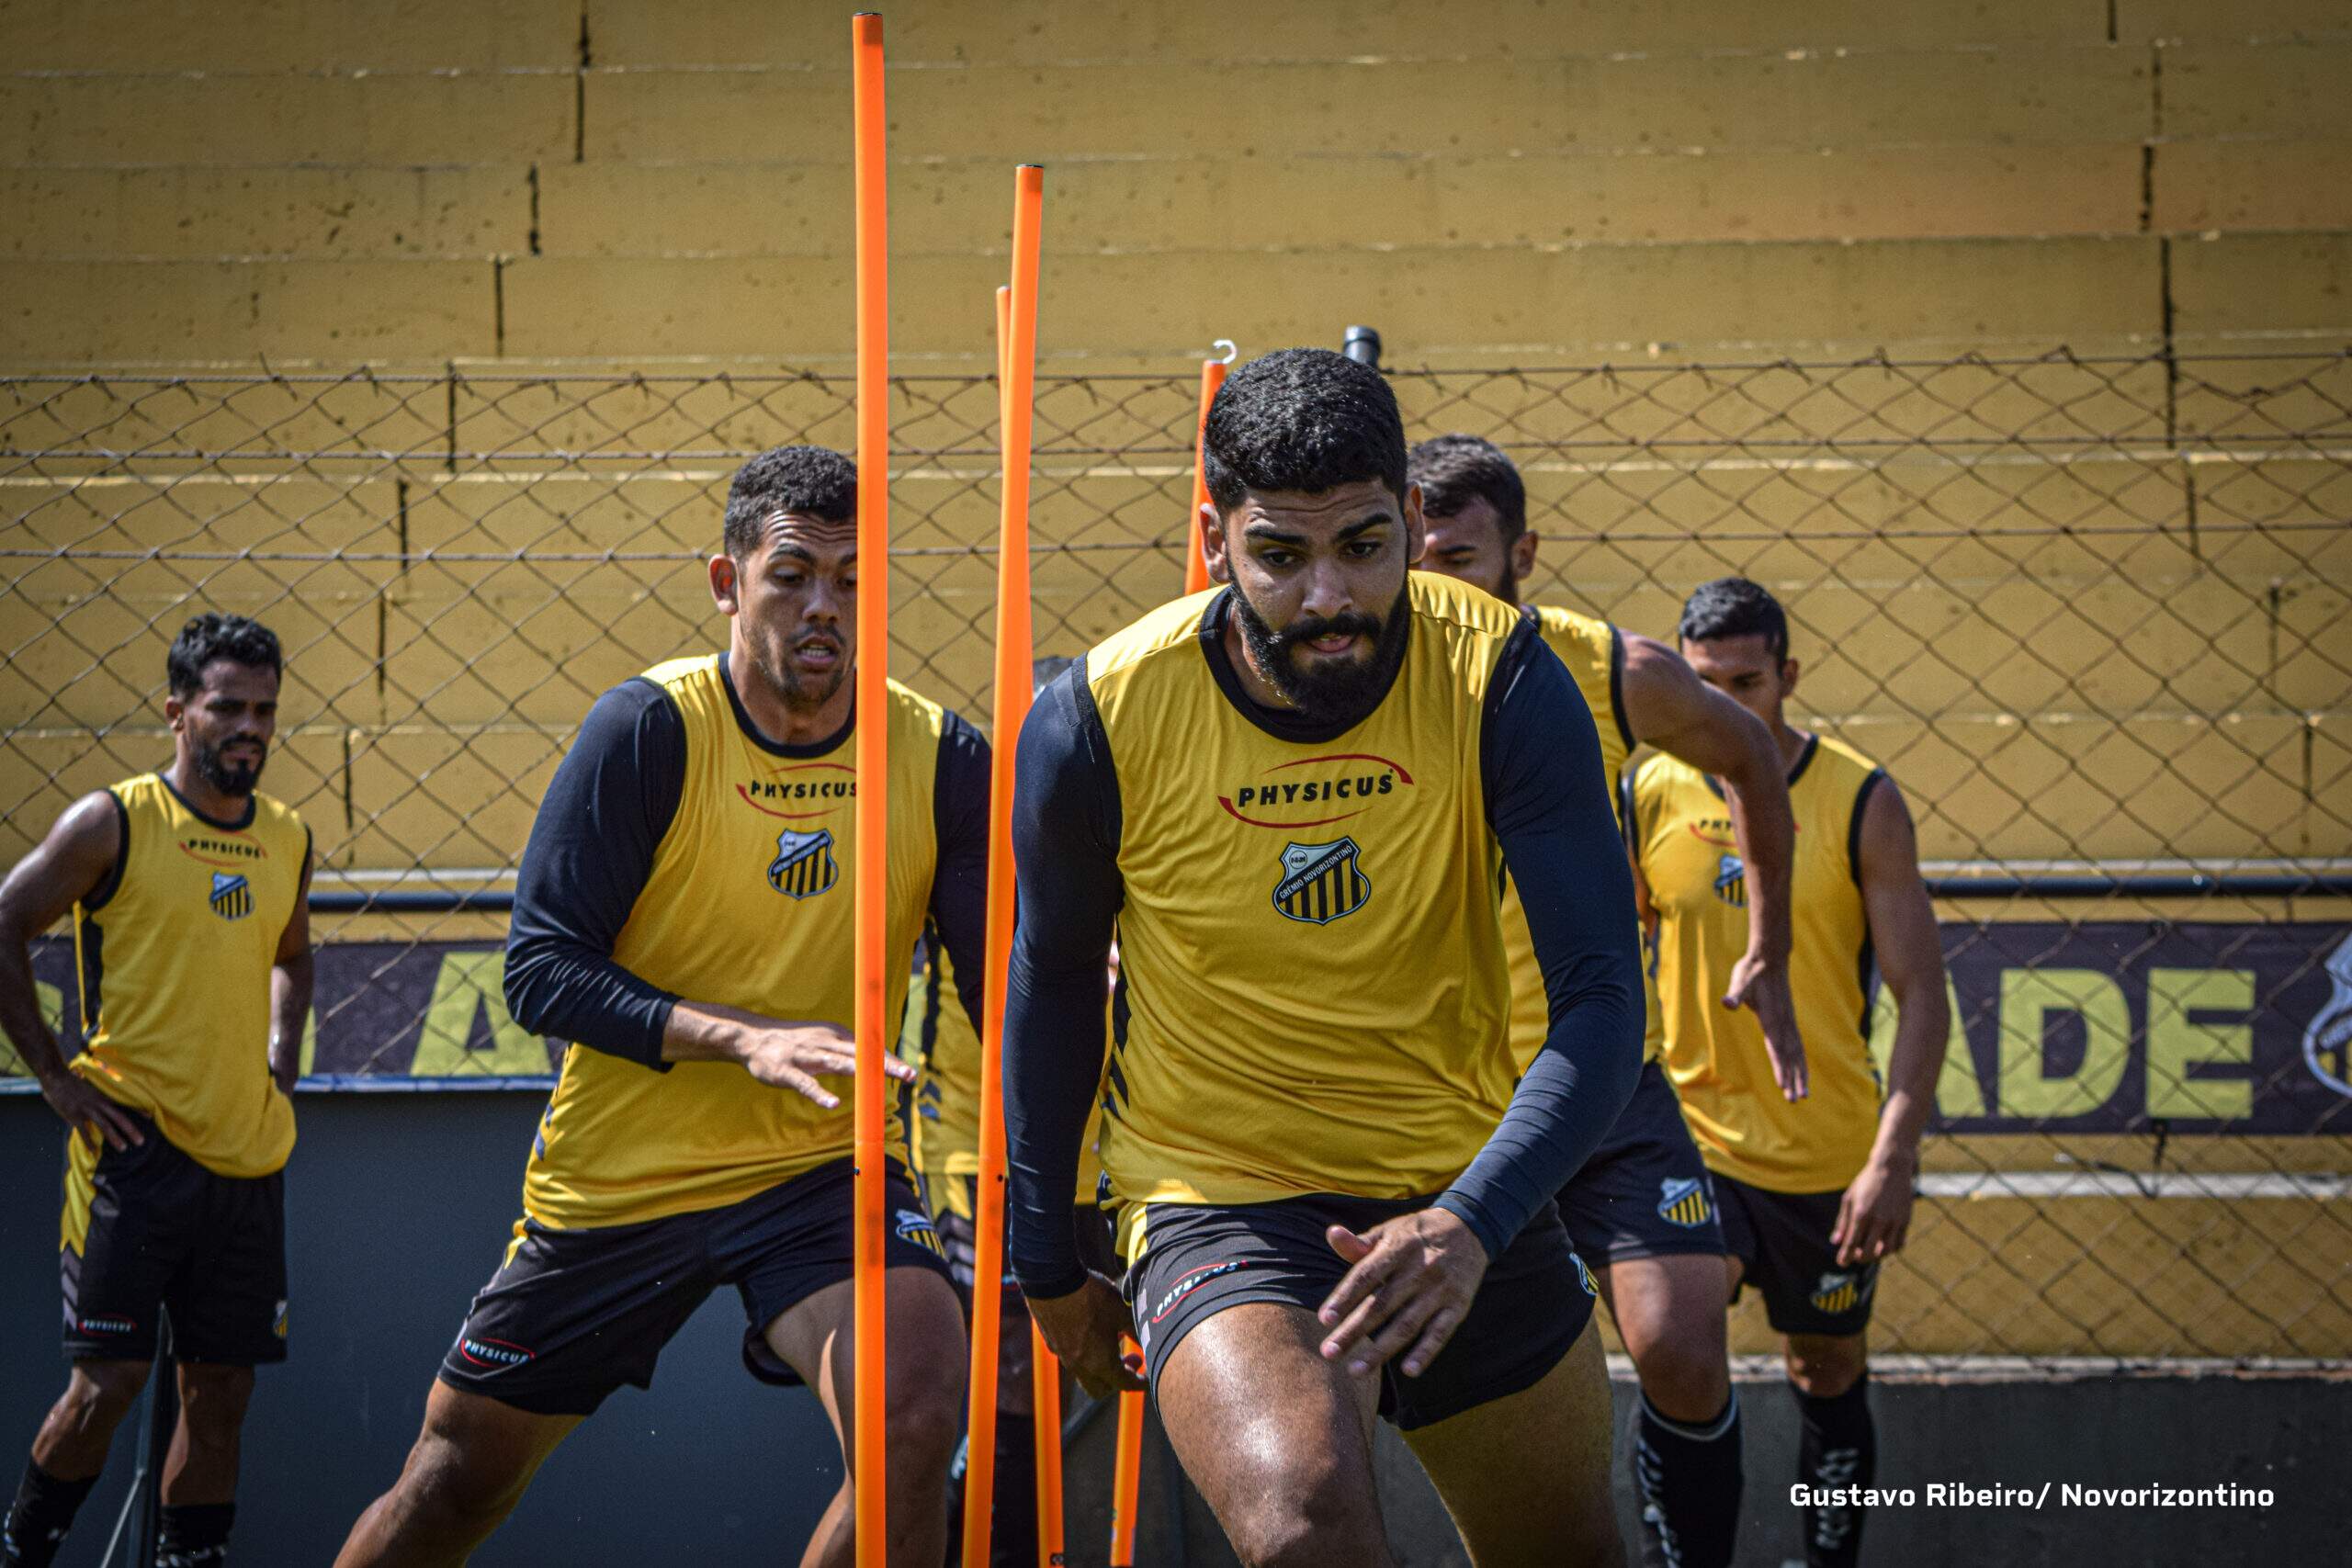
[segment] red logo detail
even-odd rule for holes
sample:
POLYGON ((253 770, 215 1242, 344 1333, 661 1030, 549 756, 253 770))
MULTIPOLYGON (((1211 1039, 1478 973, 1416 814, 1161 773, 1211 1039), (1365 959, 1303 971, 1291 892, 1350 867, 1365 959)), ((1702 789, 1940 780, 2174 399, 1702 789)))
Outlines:
POLYGON ((1370 807, 1353 803, 1388 794, 1396 784, 1410 786, 1416 782, 1401 764, 1374 753, 1336 753, 1306 758, 1277 765, 1268 772, 1277 773, 1295 769, 1351 762, 1370 765, 1371 770, 1338 777, 1311 780, 1302 785, 1281 784, 1245 786, 1231 794, 1217 796, 1220 807, 1234 818, 1250 826, 1287 830, 1323 826, 1348 819, 1370 807), (1348 806, 1335 814, 1292 819, 1272 819, 1248 814, 1248 808, 1263 809, 1271 806, 1292 807, 1313 803, 1348 806))
POLYGON ((1180 1277, 1160 1298, 1151 1315, 1150 1322, 1159 1323, 1193 1292, 1211 1280, 1238 1270, 1248 1266, 1249 1259, 1237 1259, 1197 1268, 1180 1277))

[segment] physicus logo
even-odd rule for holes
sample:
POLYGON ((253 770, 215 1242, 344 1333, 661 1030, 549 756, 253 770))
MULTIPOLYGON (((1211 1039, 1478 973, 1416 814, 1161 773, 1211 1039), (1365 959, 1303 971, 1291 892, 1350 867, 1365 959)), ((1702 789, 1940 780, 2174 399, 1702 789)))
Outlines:
POLYGON ((1368 899, 1372 885, 1361 867, 1359 847, 1351 837, 1344 837, 1335 841, 1318 844, 1289 843, 1279 856, 1282 871, 1272 898, 1276 909, 1289 919, 1323 926, 1360 909, 1368 899))
POLYGON ((1358 815, 1374 804, 1415 784, 1411 775, 1401 764, 1374 753, 1334 753, 1291 761, 1269 769, 1261 778, 1218 794, 1218 804, 1227 814, 1249 826, 1292 830, 1329 825, 1358 815))
POLYGON ((839 866, 832 851, 834 840, 831 829, 804 832, 787 829, 778 834, 777 855, 767 869, 767 879, 774 889, 797 900, 828 892, 838 881, 839 866))
POLYGON ((2332 985, 2331 996, 2307 1025, 2302 1039, 2302 1053, 2311 1072, 2325 1086, 2342 1095, 2352 1096, 2352 935, 2346 936, 2332 952, 2324 964, 2332 985))

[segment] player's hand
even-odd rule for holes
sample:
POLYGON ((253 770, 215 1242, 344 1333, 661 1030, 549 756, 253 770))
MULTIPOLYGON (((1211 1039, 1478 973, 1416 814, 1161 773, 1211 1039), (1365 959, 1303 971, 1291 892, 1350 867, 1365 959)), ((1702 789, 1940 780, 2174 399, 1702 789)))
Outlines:
POLYGON ((1722 1004, 1730 1009, 1747 1008, 1754 1011, 1764 1036, 1776 1083, 1786 1100, 1795 1102, 1809 1095, 1809 1077, 1785 963, 1773 963, 1750 953, 1743 956, 1735 967, 1722 1004))
POLYGON ((1326 1228, 1327 1243, 1351 1267, 1318 1312, 1327 1334, 1320 1349, 1327 1361, 1345 1359, 1351 1375, 1367 1376, 1401 1353, 1405 1374, 1417 1377, 1430 1364, 1465 1316, 1489 1263, 1483 1245, 1464 1221, 1449 1211, 1433 1206, 1379 1223, 1360 1235, 1338 1224, 1326 1228))
MULTIPOLYGON (((757 1082, 795 1091, 826 1110, 837 1109, 841 1100, 816 1081, 819 1077, 854 1077, 856 1067, 854 1037, 836 1025, 818 1022, 787 1022, 751 1018, 742 1023, 735 1056, 757 1082)), ((906 1083, 916 1080, 916 1068, 887 1051, 883 1055, 883 1070, 888 1077, 906 1083)))
POLYGON ((85 1132, 119 1150, 143 1144, 145 1137, 136 1123, 121 1107, 72 1071, 58 1071, 39 1080, 44 1100, 70 1127, 85 1132))
POLYGON ((1091 1396, 1104 1400, 1120 1393, 1145 1389, 1142 1357, 1124 1349, 1123 1337, 1132 1328, 1130 1314, 1115 1285, 1090 1270, 1084 1284, 1076 1290, 1054 1298, 1026 1297, 1028 1308, 1050 1348, 1091 1396))
POLYGON ((1874 1156, 1844 1192, 1831 1238, 1840 1268, 1873 1263, 1897 1252, 1905 1244, 1915 1199, 1914 1171, 1908 1161, 1900 1164, 1874 1156))

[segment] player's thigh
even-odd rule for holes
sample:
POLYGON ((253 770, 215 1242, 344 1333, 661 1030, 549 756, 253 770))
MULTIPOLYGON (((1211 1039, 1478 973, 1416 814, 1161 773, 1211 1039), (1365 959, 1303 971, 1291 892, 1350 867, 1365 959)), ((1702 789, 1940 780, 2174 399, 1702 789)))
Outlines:
POLYGON ((1723 1255, 1686 1253, 1657 1257, 1621 1258, 1596 1273, 1625 1348, 1635 1363, 1644 1389, 1663 1413, 1678 1420, 1707 1421, 1728 1395, 1726 1312, 1730 1293, 1723 1255))
POLYGON ((1218 1310, 1190 1326, 1157 1370, 1153 1386, 1162 1425, 1184 1469, 1247 1562, 1281 1561, 1304 1550, 1329 1562, 1385 1562, 1385 1549, 1374 1478, 1371 1444, 1381 1384, 1376 1377, 1354 1378, 1318 1351, 1324 1332, 1312 1311, 1298 1306, 1252 1300, 1218 1310))
POLYGON ((1405 1435, 1456 1525, 1476 1567, 1614 1568, 1624 1561, 1610 1489, 1613 1427, 1609 1383, 1599 1336, 1589 1327, 1544 1377, 1531 1386, 1405 1435))
MULTIPOLYGON (((952 1448, 961 1414, 969 1352, 961 1306, 944 1272, 926 1267, 902 1266, 885 1269, 885 1382, 892 1453, 913 1457, 952 1448)), ((842 1279, 814 1291, 766 1324, 762 1334, 769 1350, 818 1393, 841 1438, 845 1458, 854 1465, 857 1346, 854 1280, 842 1279)))

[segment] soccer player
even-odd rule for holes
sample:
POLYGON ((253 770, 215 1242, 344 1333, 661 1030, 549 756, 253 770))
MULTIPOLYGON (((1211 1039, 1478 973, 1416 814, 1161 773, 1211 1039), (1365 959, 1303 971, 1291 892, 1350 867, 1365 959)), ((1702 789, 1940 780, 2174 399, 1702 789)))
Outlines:
MULTIPOLYGON (((1675 756, 1647 758, 1627 785, 1628 830, 1645 907, 1657 919, 1657 977, 1667 1043, 1667 1066, 1711 1172, 1730 1258, 1729 1295, 1748 1284, 1760 1291, 1802 1411, 1800 1479, 1812 1486, 1868 1485, 1875 1472, 1875 1442, 1867 1397, 1865 1336, 1881 1261, 1903 1246, 1913 1204, 1918 1147, 1951 1025, 1938 925, 1918 870, 1915 832, 1900 792, 1884 771, 1838 740, 1792 728, 1783 709, 1799 679, 1782 607, 1758 584, 1736 577, 1703 584, 1685 604, 1679 627, 1681 652, 1698 676, 1763 719, 1777 741, 1797 823, 1791 978, 1809 1064, 1810 1093, 1795 1102, 1775 1091, 1755 1016, 1716 1004, 1748 941, 1747 886, 1718 781, 1675 756), (1900 1012, 1883 1099, 1866 1041, 1872 970, 1891 990, 1900 1012)), ((1856 1562, 1863 1520, 1859 1507, 1806 1508, 1807 1562, 1830 1568, 1856 1562)))
POLYGON ((69 1129, 60 1258, 70 1382, 41 1425, 0 1539, 0 1564, 33 1568, 51 1563, 103 1466, 113 1433, 144 1385, 167 1312, 181 1412, 161 1483, 160 1560, 198 1565, 225 1562, 233 1518, 240 1434, 257 1365, 285 1359, 288 1303, 282 1173, 296 1136, 290 1099, 313 987, 306 904, 311 840, 295 812, 256 790, 275 732, 283 664, 277 637, 251 618, 206 614, 187 622, 168 650, 165 712, 175 740, 171 765, 78 799, 0 886, 0 1024, 69 1129), (37 1003, 27 943, 72 911, 85 1045, 67 1064, 37 1003))
MULTIPOLYGON (((523 857, 507 947, 506 995, 518 1023, 570 1044, 526 1171, 523 1220, 447 1352, 401 1480, 357 1521, 341 1563, 456 1563, 497 1527, 555 1445, 621 1383, 649 1385, 660 1349, 716 1288, 735 1285, 745 1306, 744 1362, 757 1379, 815 1388, 848 1454, 853 1426, 852 1111, 820 1078, 852 1077, 854 795, 854 723, 889 725, 891 1010, 902 1004, 914 942, 927 918, 939 927, 973 1012, 982 967, 988 749, 970 726, 895 682, 884 714, 854 714, 855 468, 836 452, 792 446, 756 456, 734 478, 708 584, 729 626, 727 651, 660 665, 599 697, 548 788, 523 857)), ((888 1301, 889 1561, 933 1567, 944 1551, 946 1474, 961 1418, 965 1336, 934 1232, 904 1170, 899 1147, 889 1173, 888 1301)), ((845 1565, 854 1554, 853 1470, 820 1522, 803 1562, 845 1565)))
MULTIPOLYGON (((1664 1037, 1652 1006, 1641 1078, 1627 1109, 1602 1146, 1557 1196, 1562 1217, 1577 1255, 1589 1260, 1641 1381, 1633 1472, 1641 1499, 1645 1561, 1685 1568, 1720 1568, 1733 1561, 1743 1480, 1739 1408, 1729 1378, 1723 1277, 1724 1243, 1703 1165, 1660 1064, 1664 1037)), ((1788 992, 1789 884, 1793 831, 1781 752, 1765 723, 1703 682, 1666 646, 1564 607, 1534 607, 1543 637, 1570 671, 1593 714, 1613 793, 1634 747, 1648 744, 1720 779, 1746 889, 1747 946, 1729 971, 1722 1004, 1752 1008, 1782 1093, 1803 1093, 1804 1055, 1788 992)), ((1534 566, 1539 538, 1527 528, 1524 482, 1506 453, 1477 436, 1447 434, 1414 446, 1408 474, 1420 488, 1428 536, 1422 564, 1516 604, 1534 566)), ((1514 1055, 1521 1063, 1542 1047, 1547 1029, 1542 981, 1514 888, 1506 895, 1505 931, 1512 966, 1514 1055)))
POLYGON ((1043 694, 1023 734, 1014 832, 1023 881, 1006 1027, 1012 1258, 1035 1318, 1091 1391, 1136 1385, 1117 1337, 1133 1329, 1170 1438, 1246 1563, 1388 1563, 1370 1458, 1375 1413, 1402 1427, 1479 1564, 1621 1561, 1608 1487, 1609 1397, 1585 1280, 1551 1201, 1625 1104, 1639 1066, 1639 964, 1628 874, 1591 721, 1566 671, 1515 610, 1445 579, 1408 572, 1423 527, 1395 399, 1377 371, 1323 350, 1295 349, 1239 367, 1215 399, 1205 427, 1207 562, 1222 586, 1159 609, 1100 645, 1043 694), (1101 984, 1115 922, 1121 955, 1101 1155, 1120 1213, 1126 1293, 1082 1266, 1070 1189, 1104 1048, 1101 984), (1549 999, 1551 1034, 1507 1103, 1510 995, 1498 889, 1506 865, 1521 886, 1549 999))

